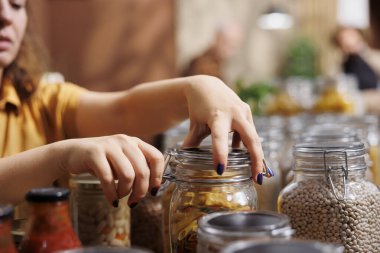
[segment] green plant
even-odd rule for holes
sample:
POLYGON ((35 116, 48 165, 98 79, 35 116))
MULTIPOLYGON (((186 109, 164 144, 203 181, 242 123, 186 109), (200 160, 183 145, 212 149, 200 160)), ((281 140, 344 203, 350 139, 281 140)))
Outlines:
POLYGON ((286 63, 285 64, 284 73, 285 77, 296 76, 308 78, 314 78, 317 74, 317 52, 315 44, 309 39, 304 37, 301 37, 294 40, 291 44, 288 50, 286 63))

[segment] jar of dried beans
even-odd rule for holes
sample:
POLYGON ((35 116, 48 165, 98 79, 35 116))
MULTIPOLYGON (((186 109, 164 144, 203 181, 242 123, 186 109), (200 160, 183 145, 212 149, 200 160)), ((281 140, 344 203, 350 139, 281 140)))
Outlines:
POLYGON ((346 252, 367 253, 380 252, 380 218, 380 192, 374 184, 366 180, 365 173, 367 166, 365 157, 366 153, 364 144, 360 142, 345 143, 341 142, 335 143, 305 143, 295 145, 293 153, 295 160, 294 170, 295 176, 293 182, 283 189, 279 196, 278 205, 279 212, 288 215, 292 226, 296 231, 295 238, 308 239, 344 245, 346 252))
POLYGON ((251 175, 250 156, 246 150, 238 149, 230 150, 228 157, 228 165, 225 169, 223 174, 219 175, 215 170, 211 149, 207 148, 191 148, 187 149, 173 149, 168 152, 169 158, 167 164, 172 174, 164 176, 172 179, 175 183, 175 188, 171 198, 169 209, 169 221, 170 241, 172 252, 196 252, 197 242, 197 237, 198 219, 206 214, 221 211, 243 211, 256 210, 257 198, 251 175))

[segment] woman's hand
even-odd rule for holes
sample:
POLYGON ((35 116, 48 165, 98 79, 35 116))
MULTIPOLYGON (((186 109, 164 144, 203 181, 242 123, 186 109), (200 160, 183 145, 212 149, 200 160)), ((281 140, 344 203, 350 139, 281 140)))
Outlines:
POLYGON ((120 134, 110 136, 90 138, 67 140, 65 145, 70 145, 65 147, 66 153, 60 162, 62 168, 71 173, 77 174, 86 173, 90 173, 96 176, 100 181, 105 194, 110 203, 117 207, 119 199, 131 193, 128 202, 129 206, 134 207, 145 195, 149 190, 152 195, 156 194, 160 186, 164 165, 162 153, 150 145, 137 138, 120 134), (115 185, 115 180, 119 181, 115 185))
POLYGON ((183 146, 186 147, 199 145, 204 138, 211 133, 213 147, 214 161, 218 174, 222 174, 227 165, 228 147, 228 133, 234 131, 233 143, 233 147, 238 147, 241 140, 250 153, 252 166, 252 175, 256 182, 262 183, 263 153, 260 141, 253 122, 252 115, 249 105, 245 103, 225 84, 220 80, 214 77, 206 76, 194 76, 191 84, 186 87, 185 94, 187 100, 190 120, 190 129, 189 133, 185 139, 183 146))

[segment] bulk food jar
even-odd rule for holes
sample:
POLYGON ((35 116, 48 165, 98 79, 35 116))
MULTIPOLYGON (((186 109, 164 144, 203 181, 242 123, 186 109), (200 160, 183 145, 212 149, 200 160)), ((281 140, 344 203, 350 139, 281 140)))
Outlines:
POLYGON ((221 211, 243 211, 256 210, 257 198, 256 193, 251 176, 250 157, 248 151, 241 149, 234 149, 229 151, 228 160, 228 165, 222 175, 218 175, 215 169, 213 162, 212 153, 210 148, 191 148, 187 149, 172 149, 167 152, 169 158, 167 164, 169 168, 170 174, 165 173, 165 177, 175 182, 175 188, 170 199, 169 216, 168 218, 169 222, 170 239, 171 249, 173 253, 180 252, 196 252, 197 238, 198 219, 206 214, 221 211))
POLYGON ((239 240, 256 240, 263 241, 275 239, 289 239, 294 231, 290 226, 289 219, 284 215, 273 212, 218 212, 216 213, 208 214, 199 219, 198 238, 197 252, 208 253, 218 253, 230 243, 239 240))
POLYGON ((292 227, 296 230, 295 238, 308 239, 331 243, 336 243, 344 246, 346 252, 367 253, 380 252, 380 192, 374 184, 366 180, 365 173, 367 168, 365 156, 366 151, 363 143, 359 142, 346 143, 338 142, 338 143, 298 144, 294 146, 294 156, 295 162, 294 169, 295 177, 292 183, 281 191, 278 202, 278 211, 289 216, 292 227))
POLYGON ((12 223, 13 207, 10 205, 0 205, 0 252, 5 253, 17 253, 17 252, 12 236, 11 231, 12 227, 12 223))
POLYGON ((20 250, 21 253, 52 253, 61 250, 77 248, 81 246, 81 243, 76 235, 71 222, 69 212, 69 205, 68 200, 70 191, 65 188, 37 188, 29 191, 26 195, 26 200, 28 201, 30 208, 30 214, 25 235, 21 243, 20 250))
POLYGON ((344 249, 340 246, 329 244, 324 244, 319 242, 303 241, 292 240, 288 241, 254 242, 241 241, 233 243, 226 247, 221 253, 343 253, 344 249))
POLYGON ((72 214, 75 228, 78 233, 80 239, 85 246, 90 245, 102 245, 117 246, 121 247, 130 245, 130 210, 127 204, 127 197, 120 199, 118 207, 116 208, 109 204, 104 194, 99 180, 90 174, 82 174, 73 178, 71 184, 74 191, 72 202, 72 214))

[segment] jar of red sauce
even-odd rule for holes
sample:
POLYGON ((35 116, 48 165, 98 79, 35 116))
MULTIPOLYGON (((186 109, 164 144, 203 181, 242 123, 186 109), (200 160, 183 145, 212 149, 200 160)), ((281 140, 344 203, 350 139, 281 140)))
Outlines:
POLYGON ((74 231, 69 214, 69 204, 68 199, 70 191, 65 188, 36 188, 38 189, 33 189, 27 193, 26 198, 30 206, 30 214, 25 235, 21 243, 20 252, 23 253, 48 253, 66 249, 73 249, 81 246, 81 243, 74 231))
POLYGON ((12 225, 12 221, 13 207, 10 205, 0 205, 0 252, 3 253, 15 253, 19 252, 16 249, 11 233, 12 225))

